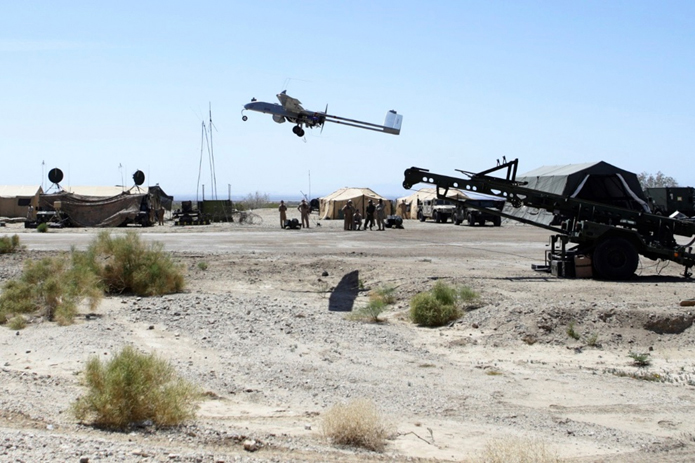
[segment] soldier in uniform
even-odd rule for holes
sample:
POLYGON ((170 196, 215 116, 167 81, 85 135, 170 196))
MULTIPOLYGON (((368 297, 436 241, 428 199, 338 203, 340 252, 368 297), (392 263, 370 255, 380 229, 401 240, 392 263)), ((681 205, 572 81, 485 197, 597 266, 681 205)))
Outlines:
POLYGON ((304 228, 310 228, 309 223, 310 206, 305 199, 302 199, 298 207, 301 216, 302 226, 304 228))
POLYGON ((404 198, 398 206, 398 215, 400 215, 402 219, 406 219, 407 217, 407 205, 405 201, 405 199, 404 198))
POLYGON ((385 222, 384 224, 385 216, 385 204, 384 206, 383 201, 380 197, 376 206, 376 219, 379 232, 385 230, 385 222))
POLYGON ((354 223, 354 228, 352 229, 358 230, 362 229, 361 228, 362 222, 362 217, 360 212, 359 209, 355 208, 353 223, 354 223))
POLYGON ((354 207, 352 201, 348 200, 346 204, 341 209, 343 213, 344 219, 344 230, 352 230, 354 225, 353 221, 354 207))
POLYGON ((374 225, 374 217, 375 211, 376 209, 372 199, 368 199, 368 204, 366 208, 366 214, 364 226, 364 230, 366 230, 368 225, 369 225, 369 229, 372 230, 372 226, 374 225))
POLYGON ((281 228, 285 229, 287 219, 286 210, 287 212, 287 207, 284 202, 285 201, 281 199, 280 204, 278 209, 280 213, 280 218, 281 228))

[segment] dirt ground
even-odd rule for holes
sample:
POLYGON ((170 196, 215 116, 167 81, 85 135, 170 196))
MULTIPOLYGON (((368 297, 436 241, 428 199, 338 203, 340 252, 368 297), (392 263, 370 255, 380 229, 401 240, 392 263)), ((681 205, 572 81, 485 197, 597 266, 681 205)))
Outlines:
MULTIPOLYGON (((406 221, 404 229, 343 232, 341 222, 311 220, 310 230, 281 230, 277 211, 260 211, 254 224, 215 224, 211 226, 132 228, 146 240, 160 241, 186 268, 186 292, 157 298, 107 297, 95 313, 83 312, 73 326, 61 327, 49 322, 34 323, 19 332, 0 327, 0 461, 194 461, 198 462, 263 461, 473 461, 490 439, 509 436, 546 441, 567 462, 695 462, 695 338, 692 309, 679 303, 695 297, 693 282, 682 277, 682 267, 642 260, 635 279, 625 282, 560 279, 531 270, 531 265, 542 263, 549 232, 528 226, 473 227, 406 221), (107 432, 76 422, 67 409, 83 391, 79 373, 92 354, 107 359, 127 343, 169 359, 179 372, 207 391, 196 420, 178 428, 159 430, 145 425, 124 433, 107 432), (320 434, 322 414, 334 404, 358 398, 372 399, 387 421, 391 437, 383 454, 331 446, 320 434), (482 299, 458 321, 438 329, 419 328, 408 321, 409 299, 439 281, 472 287, 482 299), (394 285, 398 301, 383 314, 381 324, 348 320, 347 313, 366 304, 369 290, 394 285), (629 353, 648 353, 651 365, 637 368, 629 353), (256 452, 245 451, 243 443, 251 438, 259 444, 256 452)), ((0 283, 20 275, 23 261, 87 246, 99 230, 52 230, 43 234, 11 224, 0 229, 0 235, 19 234, 25 251, 0 257, 0 283)))

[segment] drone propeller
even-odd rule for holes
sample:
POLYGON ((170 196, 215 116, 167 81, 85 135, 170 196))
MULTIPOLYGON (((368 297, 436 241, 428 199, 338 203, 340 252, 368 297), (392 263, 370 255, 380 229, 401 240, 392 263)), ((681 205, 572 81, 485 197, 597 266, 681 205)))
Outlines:
POLYGON ((326 107, 324 112, 323 123, 322 121, 320 133, 321 135, 325 124, 325 117, 327 114, 328 108, 328 104, 326 104, 326 107))

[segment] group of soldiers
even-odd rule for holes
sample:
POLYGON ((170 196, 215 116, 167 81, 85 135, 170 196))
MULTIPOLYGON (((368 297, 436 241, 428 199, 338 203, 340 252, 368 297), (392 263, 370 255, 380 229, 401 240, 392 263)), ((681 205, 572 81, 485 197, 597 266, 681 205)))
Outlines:
POLYGON ((342 208, 344 220, 344 230, 366 230, 368 226, 371 231, 373 227, 376 223, 377 230, 381 231, 385 230, 385 223, 386 213, 385 206, 382 199, 378 199, 376 206, 373 200, 369 199, 365 209, 364 228, 362 228, 362 216, 360 211, 353 204, 352 200, 348 200, 346 204, 342 208))
MULTIPOLYGON (((347 202, 341 209, 344 219, 344 230, 366 230, 368 226, 371 231, 376 224, 378 232, 385 230, 386 209, 383 199, 379 198, 376 204, 370 198, 365 209, 364 226, 363 228, 363 218, 359 209, 354 206, 352 200, 348 200, 347 202)), ((301 228, 310 228, 309 223, 309 216, 312 209, 305 199, 302 199, 297 208, 301 216, 301 228)), ((286 228, 288 223, 287 216, 287 207, 283 199, 279 206, 281 228, 286 228)), ((407 205, 403 199, 398 205, 398 211, 402 218, 406 218, 407 212, 407 205)))
MULTIPOLYGON (((301 228, 310 228, 309 221, 309 217, 311 210, 310 206, 305 199, 302 199, 300 203, 296 209, 300 212, 301 220, 301 228)), ((283 199, 280 204, 278 209, 280 213, 280 220, 281 228, 286 228, 288 223, 287 216, 287 207, 283 199)))

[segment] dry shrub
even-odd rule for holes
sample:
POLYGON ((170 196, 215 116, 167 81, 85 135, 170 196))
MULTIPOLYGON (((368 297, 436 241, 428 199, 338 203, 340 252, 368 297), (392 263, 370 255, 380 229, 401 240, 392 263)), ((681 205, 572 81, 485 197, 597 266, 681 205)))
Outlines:
POLYGON ((396 299, 394 294, 395 292, 395 287, 387 286, 370 291, 369 296, 369 301, 365 306, 361 307, 351 314, 349 318, 355 320, 363 320, 376 323, 382 321, 379 317, 386 309, 388 305, 395 303, 396 299))
POLYGON ((47 319, 64 325, 71 324, 77 311, 77 306, 82 300, 87 299, 91 309, 95 308, 100 300, 103 293, 99 286, 99 282, 96 276, 86 269, 73 266, 65 255, 26 262, 20 279, 8 281, 4 286, 0 299, 0 321, 4 322, 16 315, 38 312, 47 319))
POLYGON ((10 237, 6 236, 0 237, 0 254, 13 253, 21 249, 20 243, 20 239, 18 235, 15 234, 10 237))
POLYGON ((163 245, 157 242, 147 245, 141 241, 138 234, 131 232, 122 237, 112 237, 109 231, 99 233, 97 238, 90 246, 87 252, 87 257, 94 272, 99 275, 109 293, 131 293, 141 296, 161 295, 179 292, 183 289, 184 283, 183 270, 179 265, 175 264, 169 255, 163 252, 163 245))
POLYGON ((358 399, 345 404, 336 404, 324 414, 321 426, 323 435, 334 445, 343 445, 355 447, 360 447, 375 451, 383 451, 387 434, 385 425, 373 402, 365 399, 358 399))
POLYGON ((201 396, 197 387, 179 377, 171 365, 153 354, 140 353, 130 346, 126 346, 122 351, 114 356, 112 360, 103 364, 97 355, 89 359, 84 373, 88 391, 86 395, 82 396, 73 404, 72 411, 79 420, 89 420, 96 425, 116 429, 124 429, 131 425, 149 421, 158 426, 174 426, 194 417, 201 396))
POLYGON ((513 437, 506 437, 492 440, 488 442, 478 458, 474 460, 477 463, 561 463, 564 461, 559 458, 557 454, 546 446, 544 442, 538 440, 517 438, 513 437))

